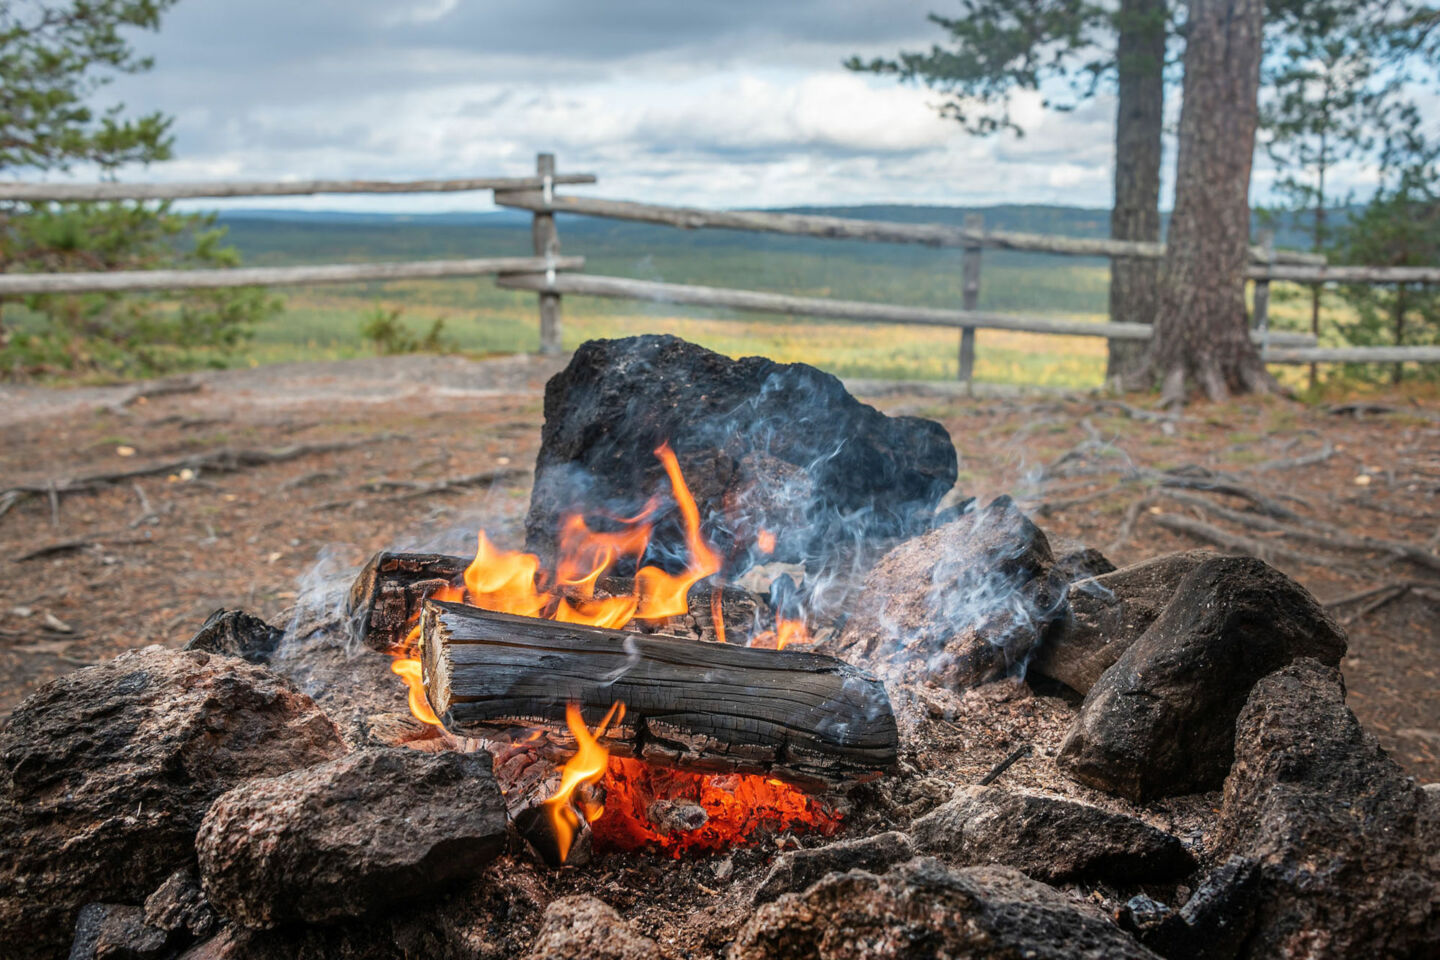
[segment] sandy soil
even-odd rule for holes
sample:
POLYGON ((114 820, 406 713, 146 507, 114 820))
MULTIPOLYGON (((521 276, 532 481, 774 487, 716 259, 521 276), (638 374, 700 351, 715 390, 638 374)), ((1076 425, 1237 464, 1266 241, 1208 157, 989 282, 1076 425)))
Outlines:
MULTIPOLYGON (((458 358, 407 357, 208 373, 198 376, 199 390, 132 401, 130 388, 0 387, 0 489, 30 484, 43 491, 0 503, 0 569, 0 716, 54 676, 145 643, 183 644, 213 608, 236 605, 274 619, 316 581, 345 574, 377 548, 424 548, 469 552, 477 526, 513 545, 528 498, 528 482, 409 498, 404 484, 457 477, 501 466, 532 464, 538 445, 543 384, 558 363, 523 357, 474 362, 458 358), (242 469, 186 468, 179 461, 220 451, 266 451, 337 444, 342 447, 242 469), (166 470, 87 492, 64 492, 67 479, 167 464, 166 470)), ((1405 767, 1424 781, 1440 780, 1440 696, 1436 695, 1440 564, 1424 560, 1440 548, 1440 412, 1395 401, 1389 413, 1336 413, 1276 400, 1193 407, 1177 422, 1088 397, 971 399, 941 391, 869 390, 880 409, 937 418, 949 429, 961 454, 961 489, 980 498, 1013 493, 1053 537, 1083 540, 1121 565, 1201 542, 1161 525, 1167 516, 1198 520, 1251 541, 1327 603, 1385 583, 1393 589, 1334 608, 1351 633, 1351 651, 1344 665, 1352 706, 1405 767), (1297 516, 1282 525, 1307 537, 1256 528, 1168 495, 1167 476, 1234 485, 1297 516), (1402 541, 1421 552, 1418 563, 1373 540, 1402 541)), ((1242 497, 1179 490, 1235 512, 1255 505, 1242 497)))

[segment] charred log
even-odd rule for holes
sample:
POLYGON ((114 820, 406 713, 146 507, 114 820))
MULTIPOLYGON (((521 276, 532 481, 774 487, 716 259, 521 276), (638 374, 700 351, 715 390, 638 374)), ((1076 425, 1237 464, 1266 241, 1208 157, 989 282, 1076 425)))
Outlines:
MULTIPOLYGON (((351 588, 346 609, 353 636, 375 650, 385 651, 401 645, 415 624, 424 600, 440 586, 461 584, 468 559, 446 555, 379 552, 362 568, 351 588)), ((689 613, 661 620, 635 621, 629 629, 636 632, 673 634, 707 640, 749 638, 756 622, 759 600, 751 593, 739 587, 701 582, 692 587, 687 597, 689 613), (723 632, 716 629, 715 616, 718 601, 723 632)), ((621 578, 605 578, 596 586, 596 597, 627 595, 633 590, 633 581, 621 578)))
POLYGON ((612 727, 606 743, 612 753, 701 772, 740 772, 766 775, 811 790, 834 789, 866 780, 896 764, 897 727, 882 683, 858 669, 826 656, 637 634, 494 613, 460 605, 427 600, 421 619, 425 684, 430 703, 451 729, 464 733, 540 726, 563 730, 566 702, 577 702, 591 724, 617 699, 627 705, 623 721, 612 727))

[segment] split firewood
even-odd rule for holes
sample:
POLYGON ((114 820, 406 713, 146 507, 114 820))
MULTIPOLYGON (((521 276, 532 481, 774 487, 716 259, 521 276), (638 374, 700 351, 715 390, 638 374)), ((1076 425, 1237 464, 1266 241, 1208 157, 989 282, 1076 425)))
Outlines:
POLYGON ((495 613, 457 604, 425 601, 421 618, 421 642, 426 690, 431 706, 453 732, 481 735, 489 729, 563 728, 567 702, 576 702, 591 723, 617 700, 627 705, 624 719, 606 738, 612 753, 699 772, 759 773, 811 790, 835 789, 864 781, 895 765, 898 747, 894 717, 883 684, 859 669, 827 656, 638 634, 495 613))
MULTIPOLYGON (((348 597, 347 612, 354 638, 377 650, 385 651, 402 644, 417 620, 423 601, 440 586, 460 584, 469 560, 448 555, 380 552, 371 558, 356 577, 348 597)), ((707 640, 720 639, 714 620, 717 593, 726 640, 747 640, 756 624, 760 600, 740 587, 703 582, 693 585, 687 597, 689 613, 656 621, 636 621, 626 629, 636 632, 689 636, 707 640)), ((595 594, 599 598, 629 594, 633 588, 632 580, 606 577, 597 584, 595 594)))

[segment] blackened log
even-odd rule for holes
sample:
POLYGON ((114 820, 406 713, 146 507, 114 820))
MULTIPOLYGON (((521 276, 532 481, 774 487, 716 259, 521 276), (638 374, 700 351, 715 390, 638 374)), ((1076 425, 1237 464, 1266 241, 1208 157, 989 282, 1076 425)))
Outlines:
POLYGON ((431 704, 449 728, 463 733, 537 726, 563 730, 567 702, 578 702, 588 724, 595 724, 615 700, 625 703, 625 717, 606 736, 611 753, 701 772, 740 772, 766 775, 814 791, 854 785, 894 766, 897 758, 897 727, 883 684, 857 668, 827 656, 644 635, 494 613, 460 605, 427 600, 422 617, 422 652, 426 689, 431 704))
POLYGON ((423 600, 440 585, 460 582, 468 561, 460 557, 432 554, 379 552, 371 558, 356 577, 349 594, 346 613, 355 639, 362 640, 374 650, 385 651, 401 644, 410 630, 420 610, 423 600))
MULTIPOLYGON (((376 650, 385 651, 401 644, 414 625, 424 600, 443 584, 460 584, 469 559, 437 554, 377 552, 356 576, 349 595, 346 613, 354 638, 376 650)), ((630 629, 642 632, 660 632, 712 640, 719 639, 713 617, 715 585, 703 581, 692 586, 687 599, 690 613, 658 621, 635 622, 630 629)), ((759 602, 753 594, 732 585, 720 587, 720 605, 726 640, 748 639, 755 627, 759 602)), ((634 582, 622 578, 603 578, 597 587, 597 597, 630 594, 634 582)))

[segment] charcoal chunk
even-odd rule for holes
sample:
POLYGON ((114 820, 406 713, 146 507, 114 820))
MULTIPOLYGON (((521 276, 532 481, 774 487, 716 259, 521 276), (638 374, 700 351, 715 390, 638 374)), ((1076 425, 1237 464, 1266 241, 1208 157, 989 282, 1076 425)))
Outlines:
POLYGON ((77 918, 74 939, 68 956, 70 960, 157 960, 165 954, 167 947, 167 937, 164 931, 146 925, 142 907, 100 903, 93 903, 81 908, 77 918))
POLYGON ((779 856, 753 895, 753 901, 756 905, 773 901, 783 894, 802 890, 829 873, 857 869, 878 872, 915 856, 910 838, 897 830, 868 837, 833 843, 824 846, 787 852, 779 856))
POLYGON ((184 649, 238 657, 253 663, 266 663, 283 637, 283 631, 244 611, 220 608, 212 613, 184 649))

